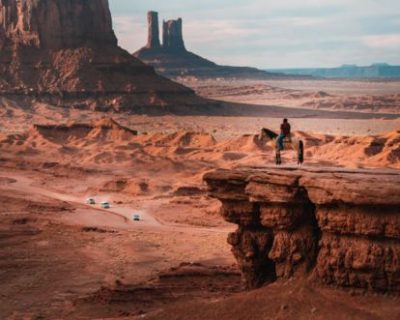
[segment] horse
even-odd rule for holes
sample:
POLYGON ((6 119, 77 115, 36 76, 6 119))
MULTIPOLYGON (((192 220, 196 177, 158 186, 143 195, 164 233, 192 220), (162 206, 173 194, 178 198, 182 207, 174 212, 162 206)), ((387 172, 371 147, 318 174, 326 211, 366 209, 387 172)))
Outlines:
MULTIPOLYGON (((268 141, 275 148, 276 152, 276 165, 282 165, 281 155, 281 151, 278 145, 277 140, 278 134, 268 129, 263 128, 259 137, 260 142, 268 141)), ((297 151, 298 158, 298 164, 302 164, 304 161, 304 143, 302 140, 292 137, 289 139, 285 138, 284 143, 284 150, 292 150, 297 151)))

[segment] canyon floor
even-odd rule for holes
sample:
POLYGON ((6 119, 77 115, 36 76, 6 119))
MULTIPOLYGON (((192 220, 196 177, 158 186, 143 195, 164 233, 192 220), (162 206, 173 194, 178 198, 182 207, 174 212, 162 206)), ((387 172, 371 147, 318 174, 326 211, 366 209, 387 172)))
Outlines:
MULTIPOLYGON (((254 82, 199 81, 191 79, 183 81, 205 97, 220 100, 224 110, 232 110, 232 116, 154 116, 102 113, 86 110, 63 109, 45 104, 22 105, 17 101, 2 98, 0 114, 0 184, 2 207, 0 211, 0 317, 6 319, 102 319, 106 318, 199 319, 399 319, 400 311, 397 296, 370 293, 315 286, 305 278, 281 282, 250 292, 243 291, 238 269, 225 238, 236 226, 226 223, 219 215, 219 201, 208 198, 202 178, 203 174, 216 168, 232 168, 238 166, 270 166, 274 160, 274 148, 259 140, 258 134, 262 127, 277 131, 283 117, 289 117, 295 136, 305 141, 306 166, 337 166, 355 168, 387 168, 400 169, 400 113, 399 82, 294 81, 254 82), (110 201, 111 209, 103 209, 98 205, 102 201, 110 201), (98 204, 89 205, 84 202, 92 196, 98 204), (139 214, 142 221, 132 221, 133 214, 139 214), (132 130, 139 130, 137 137, 132 130)), ((284 166, 296 166, 296 155, 292 150, 283 153, 284 166)))

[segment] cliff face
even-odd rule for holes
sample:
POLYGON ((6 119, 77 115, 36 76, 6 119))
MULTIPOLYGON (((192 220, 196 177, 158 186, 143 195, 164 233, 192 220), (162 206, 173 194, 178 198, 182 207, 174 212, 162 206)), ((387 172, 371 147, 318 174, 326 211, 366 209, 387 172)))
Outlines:
POLYGON ((242 169, 233 171, 219 170, 205 175, 204 179, 209 187, 209 194, 221 200, 222 204, 221 213, 226 220, 239 225, 237 232, 229 235, 228 240, 242 270, 244 280, 248 288, 254 288, 277 278, 304 277, 311 274, 315 280, 328 284, 372 290, 400 292, 400 172, 396 171, 379 172, 362 170, 350 171, 335 169, 315 170, 307 169, 242 169))
POLYGON ((98 43, 104 45, 116 45, 117 41, 112 26, 112 22, 107 0, 97 0, 93 1, 81 0, 65 0, 61 1, 47 0, 34 1, 30 0, 0 0, 0 24, 5 36, 2 40, 8 39, 14 43, 18 43, 26 45, 34 45, 41 48, 53 48, 51 49, 77 47, 88 42, 98 43))
MULTIPOLYGON (((199 98, 189 89, 157 75, 152 67, 146 65, 117 46, 117 42, 112 26, 111 16, 107 0, 0 0, 0 93, 10 98, 45 102, 65 107, 89 108, 99 110, 129 111, 139 113, 163 113, 167 112, 194 113, 200 111, 207 102, 199 98)), ((150 41, 152 46, 157 45, 155 38, 150 41)))

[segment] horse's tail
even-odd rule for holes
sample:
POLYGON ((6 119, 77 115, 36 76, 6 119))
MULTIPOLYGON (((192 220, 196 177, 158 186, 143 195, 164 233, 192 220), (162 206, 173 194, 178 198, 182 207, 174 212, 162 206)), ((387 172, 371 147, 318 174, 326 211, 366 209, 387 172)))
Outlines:
POLYGON ((298 158, 298 163, 301 164, 304 162, 304 144, 302 140, 299 141, 298 158))

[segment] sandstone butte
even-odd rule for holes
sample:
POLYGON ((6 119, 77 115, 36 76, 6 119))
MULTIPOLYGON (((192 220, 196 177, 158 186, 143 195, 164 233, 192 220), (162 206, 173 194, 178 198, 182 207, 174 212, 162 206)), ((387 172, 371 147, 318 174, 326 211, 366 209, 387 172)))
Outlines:
POLYGON ((90 108, 98 110, 130 111, 138 113, 183 112, 193 112, 205 106, 206 101, 197 97, 192 90, 157 75, 152 67, 146 65, 119 47, 113 29, 108 0, 0 0, 0 92, 3 97, 45 102, 61 106, 72 106, 78 108, 90 108))
POLYGON ((173 20, 163 21, 162 38, 162 44, 160 40, 158 12, 150 11, 147 16, 148 24, 148 41, 145 47, 132 54, 136 57, 155 68, 157 72, 168 77, 175 78, 181 76, 191 76, 209 78, 215 78, 219 77, 228 78, 240 78, 263 79, 275 77, 282 77, 284 76, 249 67, 241 67, 225 66, 219 65, 196 54, 187 50, 183 36, 183 20, 180 18, 173 20))
POLYGON ((255 288, 279 279, 297 278, 306 278, 322 284, 384 292, 400 292, 400 171, 326 168, 315 169, 240 168, 232 170, 218 170, 205 174, 204 179, 208 185, 209 195, 222 201, 221 214, 225 220, 238 225, 237 231, 229 235, 228 241, 241 269, 244 282, 248 288, 255 288))

